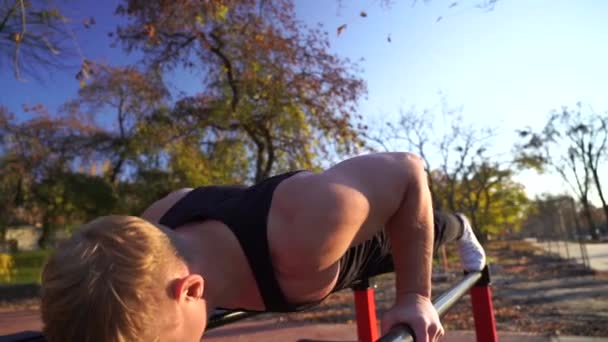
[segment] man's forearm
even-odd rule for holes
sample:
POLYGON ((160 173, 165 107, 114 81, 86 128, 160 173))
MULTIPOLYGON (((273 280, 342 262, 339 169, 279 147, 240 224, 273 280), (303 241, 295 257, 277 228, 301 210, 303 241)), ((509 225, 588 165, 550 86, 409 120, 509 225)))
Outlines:
POLYGON ((433 247, 433 217, 431 199, 426 180, 426 175, 422 174, 413 175, 406 188, 400 208, 390 220, 386 228, 391 245, 396 276, 397 301, 407 294, 415 293, 430 299, 431 291, 431 274, 433 247))

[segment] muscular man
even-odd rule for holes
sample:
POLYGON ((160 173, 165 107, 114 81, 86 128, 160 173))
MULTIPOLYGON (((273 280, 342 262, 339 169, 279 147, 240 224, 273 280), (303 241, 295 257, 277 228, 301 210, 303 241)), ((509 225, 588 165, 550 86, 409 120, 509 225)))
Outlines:
POLYGON ((198 341, 205 330, 207 315, 217 308, 286 312, 300 310, 319 303, 332 292, 348 287, 361 278, 392 270, 396 273, 396 297, 394 306, 382 316, 382 331, 386 331, 395 324, 406 323, 412 327, 418 341, 437 341, 443 334, 443 329, 431 302, 431 269, 433 246, 443 242, 458 239, 462 263, 467 270, 480 270, 485 262, 485 256, 465 217, 436 213, 434 222, 426 175, 419 157, 406 153, 378 153, 348 159, 320 173, 302 171, 277 175, 251 187, 215 186, 179 190, 152 204, 140 218, 121 216, 103 217, 86 224, 51 257, 43 272, 42 316, 49 341, 198 341))

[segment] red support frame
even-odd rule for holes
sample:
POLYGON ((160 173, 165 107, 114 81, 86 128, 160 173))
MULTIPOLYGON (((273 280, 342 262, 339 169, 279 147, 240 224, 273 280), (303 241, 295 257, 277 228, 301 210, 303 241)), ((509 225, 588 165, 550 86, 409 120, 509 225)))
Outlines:
MULTIPOLYGON (((495 317, 494 313, 490 283, 489 267, 487 266, 480 272, 475 272, 477 277, 473 280, 474 284, 470 282, 472 278, 468 277, 460 283, 435 300, 434 304, 441 316, 464 294, 470 290, 476 333, 477 342, 498 342, 495 317)), ((377 323, 374 290, 369 286, 369 282, 366 280, 353 287, 355 300, 358 340, 360 342, 376 342, 379 337, 377 323)), ((398 327, 392 335, 393 330, 380 340, 384 341, 397 341, 395 339, 412 338, 413 334, 407 327, 398 327)))
POLYGON ((471 288, 470 292, 476 332, 477 342, 498 342, 498 338, 492 298, 492 293, 490 285, 489 267, 487 265, 482 271, 482 277, 475 286, 471 288))
POLYGON ((357 333, 359 342, 374 342, 378 340, 379 336, 377 324, 377 320, 376 311, 374 291, 369 285, 370 284, 366 281, 353 289, 354 291, 355 307, 356 313, 357 333))

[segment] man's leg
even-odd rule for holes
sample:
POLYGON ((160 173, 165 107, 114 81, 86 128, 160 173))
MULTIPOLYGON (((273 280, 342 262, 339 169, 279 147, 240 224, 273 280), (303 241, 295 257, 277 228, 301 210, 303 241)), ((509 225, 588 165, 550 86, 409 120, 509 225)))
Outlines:
POLYGON ((462 214, 457 214, 457 217, 461 220, 463 231, 457 242, 461 262, 465 270, 470 271, 480 271, 486 266, 486 259, 485 252, 475 235, 467 217, 462 214))
MULTIPOLYGON (((394 267, 388 239, 383 231, 372 239, 359 246, 349 249, 342 260, 343 273, 338 284, 338 289, 350 286, 355 279, 368 278, 393 271, 394 267)), ((457 242, 462 265, 467 270, 481 270, 485 264, 485 253, 477 240, 467 219, 464 215, 434 210, 434 247, 435 253, 441 245, 452 242, 457 242)))
POLYGON ((464 227, 462 220, 457 215, 442 211, 434 210, 434 250, 437 251, 440 246, 448 242, 456 241, 463 235, 464 227))
POLYGON ((436 252, 441 245, 456 240, 462 265, 466 270, 473 271, 481 270, 485 265, 485 253, 481 245, 478 241, 467 218, 462 214, 454 214, 442 211, 434 211, 434 228, 435 234, 434 247, 436 252))

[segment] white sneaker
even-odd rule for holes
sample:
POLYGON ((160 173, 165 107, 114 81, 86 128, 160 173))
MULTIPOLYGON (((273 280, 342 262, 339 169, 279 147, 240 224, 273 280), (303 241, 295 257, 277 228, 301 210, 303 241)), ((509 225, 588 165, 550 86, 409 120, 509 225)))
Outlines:
POLYGON ((460 239, 457 241, 458 245, 458 249, 462 266, 467 271, 480 271, 485 267, 486 263, 485 251, 477 239, 469 222, 466 216, 462 214, 456 214, 461 220, 463 224, 463 233, 460 239))

